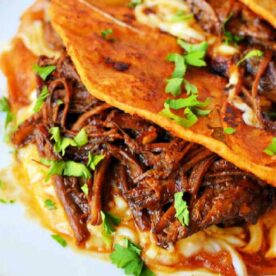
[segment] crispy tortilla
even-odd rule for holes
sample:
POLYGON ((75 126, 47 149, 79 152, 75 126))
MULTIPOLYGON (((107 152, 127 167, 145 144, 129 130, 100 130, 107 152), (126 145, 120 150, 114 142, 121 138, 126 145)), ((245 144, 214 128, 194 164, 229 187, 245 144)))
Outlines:
POLYGON ((272 26, 276 27, 276 0, 239 0, 242 2, 246 5, 253 11, 264 19, 268 21, 272 26))
POLYGON ((231 113, 238 125, 234 141, 227 137, 216 137, 215 132, 219 129, 222 136, 223 132, 225 112, 220 112, 226 101, 224 89, 226 83, 224 79, 209 73, 203 69, 188 69, 187 79, 198 87, 201 101, 208 97, 212 97, 212 106, 213 111, 208 117, 200 118, 198 123, 188 130, 184 128, 175 122, 165 118, 159 114, 163 107, 164 101, 169 97, 165 92, 166 79, 172 74, 173 65, 166 61, 166 56, 170 53, 180 51, 174 38, 167 35, 140 25, 135 21, 131 10, 124 7, 116 7, 116 12, 112 7, 96 4, 92 1, 86 2, 82 0, 53 0, 50 10, 53 26, 61 37, 85 85, 94 96, 128 113, 138 115, 152 121, 185 140, 201 144, 244 170, 249 171, 276 187, 276 160, 263 153, 263 149, 269 144, 273 137, 270 133, 251 127, 247 127, 240 119, 242 115, 235 111, 231 113), (114 42, 104 40, 101 36, 102 30, 113 28, 114 42), (118 70, 119 64, 127 64, 128 70, 118 70), (250 144, 244 143, 244 136, 246 141, 250 141, 250 144), (212 127, 215 123, 216 127, 212 127))

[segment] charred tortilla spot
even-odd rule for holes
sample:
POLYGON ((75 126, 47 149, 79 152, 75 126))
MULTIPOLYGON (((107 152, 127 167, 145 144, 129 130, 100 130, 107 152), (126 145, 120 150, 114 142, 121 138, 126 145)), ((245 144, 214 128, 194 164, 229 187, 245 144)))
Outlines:
POLYGON ((109 57, 105 58, 105 64, 110 65, 117 71, 122 72, 124 72, 128 70, 130 66, 128 63, 116 61, 109 57))

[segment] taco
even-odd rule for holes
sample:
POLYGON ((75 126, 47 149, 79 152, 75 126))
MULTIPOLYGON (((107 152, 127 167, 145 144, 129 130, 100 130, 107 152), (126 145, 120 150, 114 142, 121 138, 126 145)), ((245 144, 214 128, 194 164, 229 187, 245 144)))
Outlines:
POLYGON ((226 1, 222 4, 212 1, 149 0, 113 5, 101 1, 67 0, 52 0, 50 4, 46 1, 38 1, 23 17, 19 34, 12 44, 12 49, 2 55, 1 64, 10 84, 10 102, 19 121, 26 117, 12 135, 11 141, 18 149, 18 159, 29 180, 24 182, 39 214, 48 226, 85 249, 111 253, 112 262, 129 274, 140 275, 151 273, 147 267, 154 271, 202 273, 220 273, 224 275, 271 274, 276 272, 275 253, 275 207, 276 165, 275 124, 272 113, 275 108, 275 29, 260 19, 257 26, 251 19, 258 16, 238 1, 226 1), (16 77, 23 70, 28 86, 21 86, 22 79, 16 77), (31 70, 35 57, 36 84, 31 70), (32 101, 34 85, 37 92, 37 101, 32 101), (56 208, 45 208, 46 200, 50 205, 56 208), (118 252, 125 252, 119 261, 118 252), (29 87, 21 92, 18 87, 29 87), (262 32, 253 32, 256 28, 262 32), (24 70, 19 64, 25 64, 24 70))

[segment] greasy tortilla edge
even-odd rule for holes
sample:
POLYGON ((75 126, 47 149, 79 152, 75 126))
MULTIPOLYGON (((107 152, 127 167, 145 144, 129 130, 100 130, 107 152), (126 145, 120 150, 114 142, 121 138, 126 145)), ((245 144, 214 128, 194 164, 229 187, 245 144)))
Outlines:
MULTIPOLYGON (((160 115, 141 109, 132 107, 111 98, 107 95, 96 89, 91 84, 81 63, 79 60, 79 55, 77 50, 68 40, 65 33, 61 27, 53 21, 51 21, 56 32, 59 34, 65 45, 68 53, 71 58, 82 81, 90 93, 95 97, 129 114, 135 114, 148 120, 156 124, 177 136, 187 141, 196 143, 202 145, 235 165, 241 169, 252 173, 261 179, 276 187, 276 169, 257 164, 248 160, 240 155, 236 154, 228 147, 225 144, 210 137, 195 133, 188 129, 186 129, 181 126, 176 124, 172 124, 172 121, 160 115)), ((54 13, 53 9, 50 10, 51 17, 54 18, 54 13)))
POLYGON ((256 3, 255 0, 239 0, 255 13, 260 16, 265 20, 269 22, 275 29, 276 27, 276 19, 275 15, 266 8, 261 5, 260 3, 256 3))

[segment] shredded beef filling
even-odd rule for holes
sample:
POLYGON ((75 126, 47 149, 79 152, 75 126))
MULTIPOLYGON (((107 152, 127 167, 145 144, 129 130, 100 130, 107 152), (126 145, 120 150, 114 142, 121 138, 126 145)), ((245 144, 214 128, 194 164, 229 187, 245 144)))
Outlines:
POLYGON ((272 26, 259 17, 239 1, 235 0, 227 0, 223 1, 211 0, 187 0, 188 5, 195 16, 198 22, 205 31, 220 37, 226 43, 226 34, 239 40, 227 42, 232 46, 239 45, 242 54, 234 56, 218 55, 215 53, 209 53, 209 63, 214 71, 220 75, 229 78, 232 65, 236 64, 239 59, 244 56, 251 50, 257 49, 262 51, 265 55, 261 58, 256 58, 247 59, 241 67, 245 67, 239 72, 242 91, 239 91, 243 96, 254 111, 258 116, 259 125, 266 130, 276 133, 276 127, 275 116, 270 116, 275 108, 276 98, 276 57, 275 53, 276 47, 276 33, 272 26))
POLYGON ((165 248, 179 240, 206 228, 211 225, 230 226, 256 222, 261 215, 272 205, 274 196, 274 189, 261 181, 251 174, 243 171, 202 146, 188 142, 178 138, 156 125, 137 116, 127 114, 91 96, 82 83, 69 57, 65 56, 56 61, 45 57, 40 57, 39 66, 56 65, 56 70, 45 82, 38 78, 38 92, 46 85, 50 95, 45 102, 40 112, 35 114, 21 125, 13 136, 13 143, 19 147, 32 143, 36 144, 41 157, 53 160, 71 160, 86 164, 88 159, 88 153, 105 155, 105 159, 98 165, 90 180, 85 180, 89 188, 88 196, 83 193, 81 187, 84 183, 83 179, 75 177, 54 176, 55 190, 60 201, 63 206, 77 241, 81 244, 90 236, 86 225, 90 223, 96 225, 101 223, 100 210, 108 211, 109 202, 113 200, 112 191, 117 190, 126 201, 132 213, 136 225, 141 231, 150 230, 155 234, 157 244, 165 248), (54 144, 49 133, 49 129, 55 126, 61 127, 62 136, 72 138, 84 127, 89 137, 89 142, 83 147, 69 147, 64 157, 54 152, 54 144), (183 226, 175 216, 174 199, 174 193, 184 191, 184 198, 188 204, 190 219, 189 227, 183 226))

